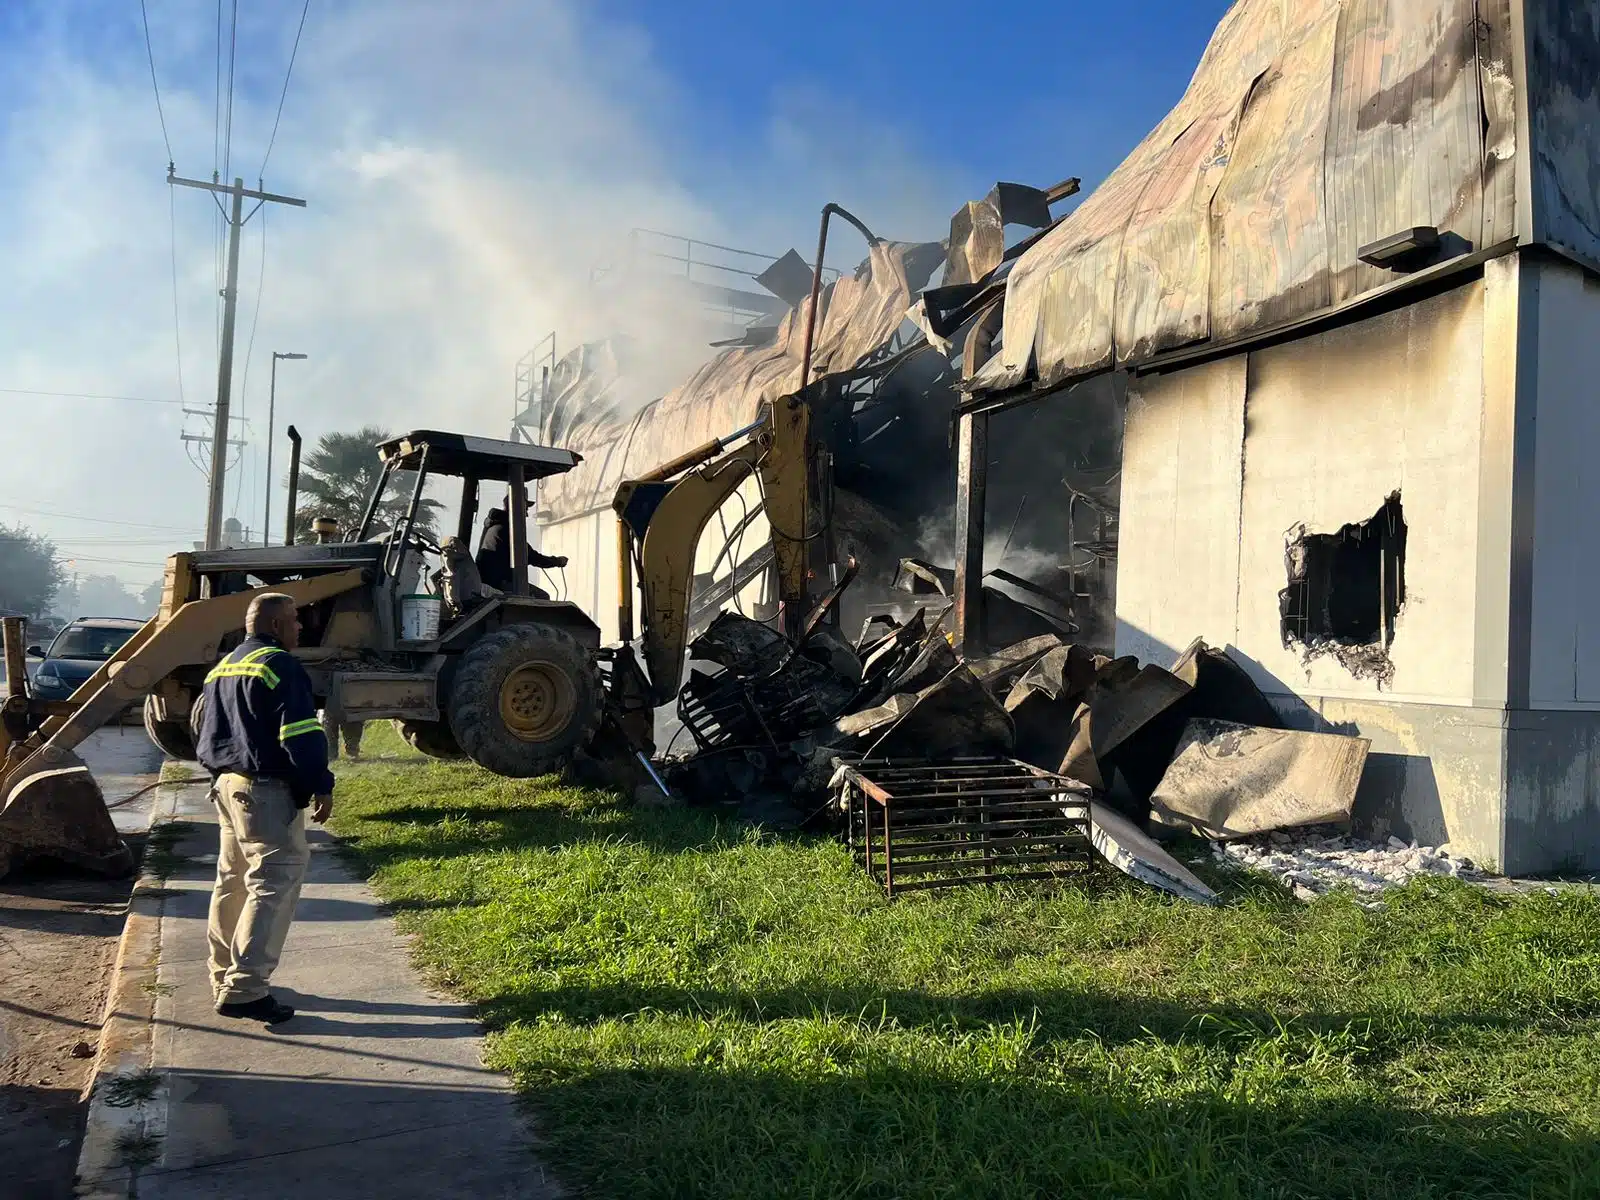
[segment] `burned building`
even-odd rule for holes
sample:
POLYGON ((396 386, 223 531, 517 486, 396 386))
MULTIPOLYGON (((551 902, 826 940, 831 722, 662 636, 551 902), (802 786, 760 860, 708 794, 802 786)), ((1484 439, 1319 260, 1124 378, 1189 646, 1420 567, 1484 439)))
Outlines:
MULTIPOLYGON (((959 399, 961 348, 925 334, 907 315, 936 274, 948 281, 988 255, 997 263, 1007 247, 981 245, 983 230, 1017 222, 1049 224, 1049 206, 1075 190, 1075 181, 1055 194, 1012 185, 957 212, 951 242, 898 243, 874 239, 858 269, 821 289, 809 398, 813 435, 822 447, 817 485, 818 574, 857 559, 862 577, 843 602, 842 622, 853 634, 874 603, 890 596, 903 559, 917 557, 952 566, 955 469, 952 416, 959 399), (956 232, 973 226, 979 224, 971 247, 959 246, 956 232), (945 261, 951 243, 958 244, 956 273, 945 261)), ((577 471, 547 484, 540 497, 539 532, 544 550, 568 556, 571 595, 614 633, 617 593, 615 516, 609 507, 618 485, 708 441, 748 426, 763 401, 798 391, 811 273, 791 250, 746 284, 772 289, 780 315, 757 317, 678 386, 657 400, 641 393, 634 346, 621 337, 584 345, 551 362, 526 432, 535 440, 575 449, 586 459, 577 471)), ((1031 449, 1025 469, 1013 470, 995 490, 996 532, 990 568, 1037 584, 1082 612, 1082 622, 1062 621, 1074 631, 1086 624, 1108 649, 1112 635, 1110 594, 1115 527, 1114 491, 1121 418, 1118 388, 1106 386, 1099 404, 1022 415, 997 437, 997 445, 1031 449), (1070 549, 1075 521, 1085 550, 1075 557, 1070 549)), ((752 476, 707 528, 696 567, 695 626, 700 629, 724 606, 754 615, 771 611, 770 534, 757 481, 752 476)))
MULTIPOLYGON (((1019 556, 1027 578, 1069 596, 1082 640, 1152 663, 1173 663, 1196 637, 1228 651, 1291 726, 1371 739, 1355 813, 1365 830, 1440 844, 1513 874, 1600 864, 1600 620, 1588 615, 1593 546, 1588 380, 1600 365, 1600 177, 1591 130, 1600 124, 1600 4, 1592 0, 1238 0, 1224 17, 1180 104, 1074 212, 1051 211, 1071 190, 1000 187, 959 211, 943 243, 876 243, 862 267, 824 291, 813 397, 829 398, 827 526, 836 560, 853 549, 866 561, 864 601, 913 553, 948 568, 953 638, 968 655, 984 649, 986 582, 1019 556)), ((563 360, 542 440, 578 448, 587 461, 546 497, 546 546, 574 557, 575 595, 602 619, 615 607, 614 528, 607 506, 615 483, 748 422, 759 400, 798 389, 802 302, 719 355, 659 402, 614 402, 612 367, 594 347, 563 360)), ((754 491, 707 538, 698 597, 761 614, 764 528, 754 491)))
POLYGON ((1596 568, 1593 380, 1600 337, 1600 6, 1588 0, 1239 0, 1224 18, 1182 102, 1079 209, 1027 251, 1009 272, 990 356, 969 368, 962 441, 977 444, 1009 408, 1073 405, 1075 382, 1111 371, 1128 377, 1116 607, 1116 652, 1168 662, 1196 635, 1229 649, 1292 724, 1371 738, 1356 816, 1379 830, 1455 848, 1511 874, 1600 866, 1600 638, 1587 587, 1596 568))

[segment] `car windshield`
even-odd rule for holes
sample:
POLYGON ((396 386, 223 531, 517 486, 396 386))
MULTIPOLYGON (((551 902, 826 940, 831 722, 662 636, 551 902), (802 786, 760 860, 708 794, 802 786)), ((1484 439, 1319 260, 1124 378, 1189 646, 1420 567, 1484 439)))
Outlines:
POLYGON ((106 660, 127 642, 134 631, 130 629, 109 627, 73 626, 62 633, 50 650, 50 657, 98 660, 106 660))

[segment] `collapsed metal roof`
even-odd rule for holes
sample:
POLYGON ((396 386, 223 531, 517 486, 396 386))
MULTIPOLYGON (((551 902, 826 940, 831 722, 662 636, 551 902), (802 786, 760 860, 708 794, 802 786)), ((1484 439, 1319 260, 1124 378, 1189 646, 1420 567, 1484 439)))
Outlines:
MULTIPOLYGON (((860 268, 825 291, 816 352, 817 378, 876 368, 907 314, 943 353, 959 328, 976 326, 972 368, 989 352, 988 322, 998 323, 998 348, 966 386, 979 395, 1042 389, 1193 348, 1220 347, 1370 298, 1408 277, 1361 260, 1364 247, 1427 226, 1439 232, 1432 264, 1443 268, 1516 245, 1547 244, 1600 274, 1600 156, 1593 152, 1593 129, 1600 128, 1600 0, 1238 0, 1222 19, 1180 103, 1076 211, 1010 251, 1003 248, 1005 224, 1046 225, 1050 204, 1071 194, 1075 180, 1041 193, 1007 184, 956 214, 948 244, 877 244, 860 268), (943 288, 911 306, 949 248, 943 288)), ((618 483, 749 422, 761 401, 796 390, 807 307, 802 300, 763 344, 762 332, 704 364, 687 382, 651 405, 619 395, 624 372, 604 343, 582 348, 558 364, 541 440, 578 451, 587 461, 542 489, 542 516, 557 521, 606 507, 618 483)))
MULTIPOLYGON (((809 296, 783 318, 766 344, 728 349, 708 361, 684 383, 660 399, 642 406, 618 392, 617 381, 625 372, 608 346, 588 346, 566 357, 552 380, 554 394, 544 421, 540 440, 575 451, 585 459, 572 473, 544 482, 540 496, 541 517, 558 521, 608 506, 620 482, 643 474, 679 454, 750 423, 761 402, 798 391, 803 340, 810 306, 809 296)), ((941 244, 878 242, 854 274, 840 278, 822 291, 813 360, 816 379, 851 371, 886 344, 901 325, 914 296, 944 259, 941 244)))
POLYGON ((1006 281, 1002 344, 971 382, 976 393, 1055 384, 1205 342, 1223 343, 1349 302, 1395 281, 1394 272, 1360 262, 1360 248, 1417 226, 1438 229, 1440 261, 1511 242, 1543 242, 1600 265, 1600 171, 1591 135, 1600 117, 1600 3, 1588 0, 1240 0, 1224 16, 1182 101, 1091 196, 1017 261, 1006 281), (1515 60, 1514 13, 1522 19, 1527 62, 1515 60), (1532 142, 1519 158, 1519 136, 1532 142))

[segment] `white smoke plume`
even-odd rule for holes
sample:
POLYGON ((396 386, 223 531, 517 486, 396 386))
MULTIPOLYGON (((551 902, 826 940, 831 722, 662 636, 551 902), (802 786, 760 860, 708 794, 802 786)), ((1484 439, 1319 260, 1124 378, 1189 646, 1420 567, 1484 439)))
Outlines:
MULTIPOLYGON (((250 444, 229 484, 229 512, 259 528, 270 351, 307 353, 310 358, 279 365, 275 475, 282 481, 284 424, 293 421, 307 438, 363 425, 456 427, 500 437, 510 428, 514 362, 552 329, 560 351, 610 331, 618 317, 596 301, 592 271, 616 260, 631 227, 652 228, 775 253, 811 245, 821 204, 840 199, 886 236, 939 237, 952 209, 981 183, 907 154, 890 121, 816 96, 792 97, 760 143, 707 150, 686 134, 695 114, 645 36, 575 0, 481 0, 456 6, 416 0, 357 0, 313 7, 265 180, 268 189, 307 198, 304 211, 269 205, 248 225, 241 256, 236 410, 250 444)), ((177 271, 184 397, 190 407, 207 407, 215 396, 217 268, 213 201, 197 190, 175 191, 176 257, 171 246, 163 145, 136 6, 90 7, 24 0, 0 24, 0 85, 9 113, 0 145, 0 258, 9 269, 0 304, 0 387, 177 400, 172 272, 177 271)), ((186 419, 177 405, 0 395, 7 444, 72 449, 32 459, 25 478, 0 481, 0 514, 66 538, 127 534, 120 546, 77 543, 85 563, 143 584, 167 551, 199 532, 205 488, 178 438, 186 419), (59 514, 141 522, 141 526, 77 524, 59 514)), ((215 6, 195 0, 148 0, 155 57, 178 174, 209 179, 214 163, 215 6)), ((256 185, 300 4, 276 0, 243 7, 231 173, 256 185)), ((694 313, 638 296, 625 317, 655 370, 648 386, 665 391, 709 352, 694 313)), ((841 239, 835 265, 854 265, 862 249, 841 239)))

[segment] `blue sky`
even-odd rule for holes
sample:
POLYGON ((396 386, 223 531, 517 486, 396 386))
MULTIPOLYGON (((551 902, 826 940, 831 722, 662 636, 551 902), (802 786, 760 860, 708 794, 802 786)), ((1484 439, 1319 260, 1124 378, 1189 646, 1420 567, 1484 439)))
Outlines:
POLYGON ((959 0, 921 0, 916 4, 806 5, 679 0, 599 0, 595 7, 610 19, 634 23, 648 32, 660 62, 677 77, 693 100, 695 123, 690 135, 702 146, 722 139, 754 141, 791 96, 822 92, 897 129, 921 155, 945 159, 976 181, 1004 178, 1043 184, 1077 173, 1088 182, 1110 171, 1179 98, 1227 4, 1214 0, 1151 0, 1119 6, 1081 0, 1051 4, 1003 0, 977 5, 959 0))
MULTIPOLYGON (((705 352, 669 310, 600 311, 587 281, 635 225, 775 252, 812 246, 819 206, 838 200, 889 237, 938 239, 956 207, 1003 179, 1045 185, 1076 173, 1092 187, 1180 97, 1225 4, 1163 1, 1138 5, 925 2, 899 6, 807 6, 691 0, 313 0, 266 184, 311 202, 305 211, 272 210, 248 227, 242 253, 237 407, 248 444, 230 484, 230 511, 260 527, 269 351, 310 354, 281 372, 276 434, 291 420, 309 437, 370 422, 505 434, 516 358, 553 329, 563 350, 619 318, 640 326, 658 373, 639 387, 665 391, 705 352)), ((0 0, 0 263, 0 388, 142 397, 149 402, 0 395, 9 429, 26 444, 51 444, 70 428, 81 452, 33 462, 28 478, 0 482, 0 521, 28 521, 89 563, 142 583, 155 577, 163 552, 198 531, 205 486, 179 435, 202 427, 181 409, 208 404, 216 391, 216 222, 204 194, 169 191, 137 0, 0 0), (116 456, 140 463, 137 486, 116 456)), ((215 0, 147 0, 168 129, 180 174, 207 178, 215 163, 215 0)), ((301 0, 246 0, 241 4, 232 166, 253 183, 271 127, 301 0)), ((835 265, 853 265, 860 247, 841 238, 835 265)))

